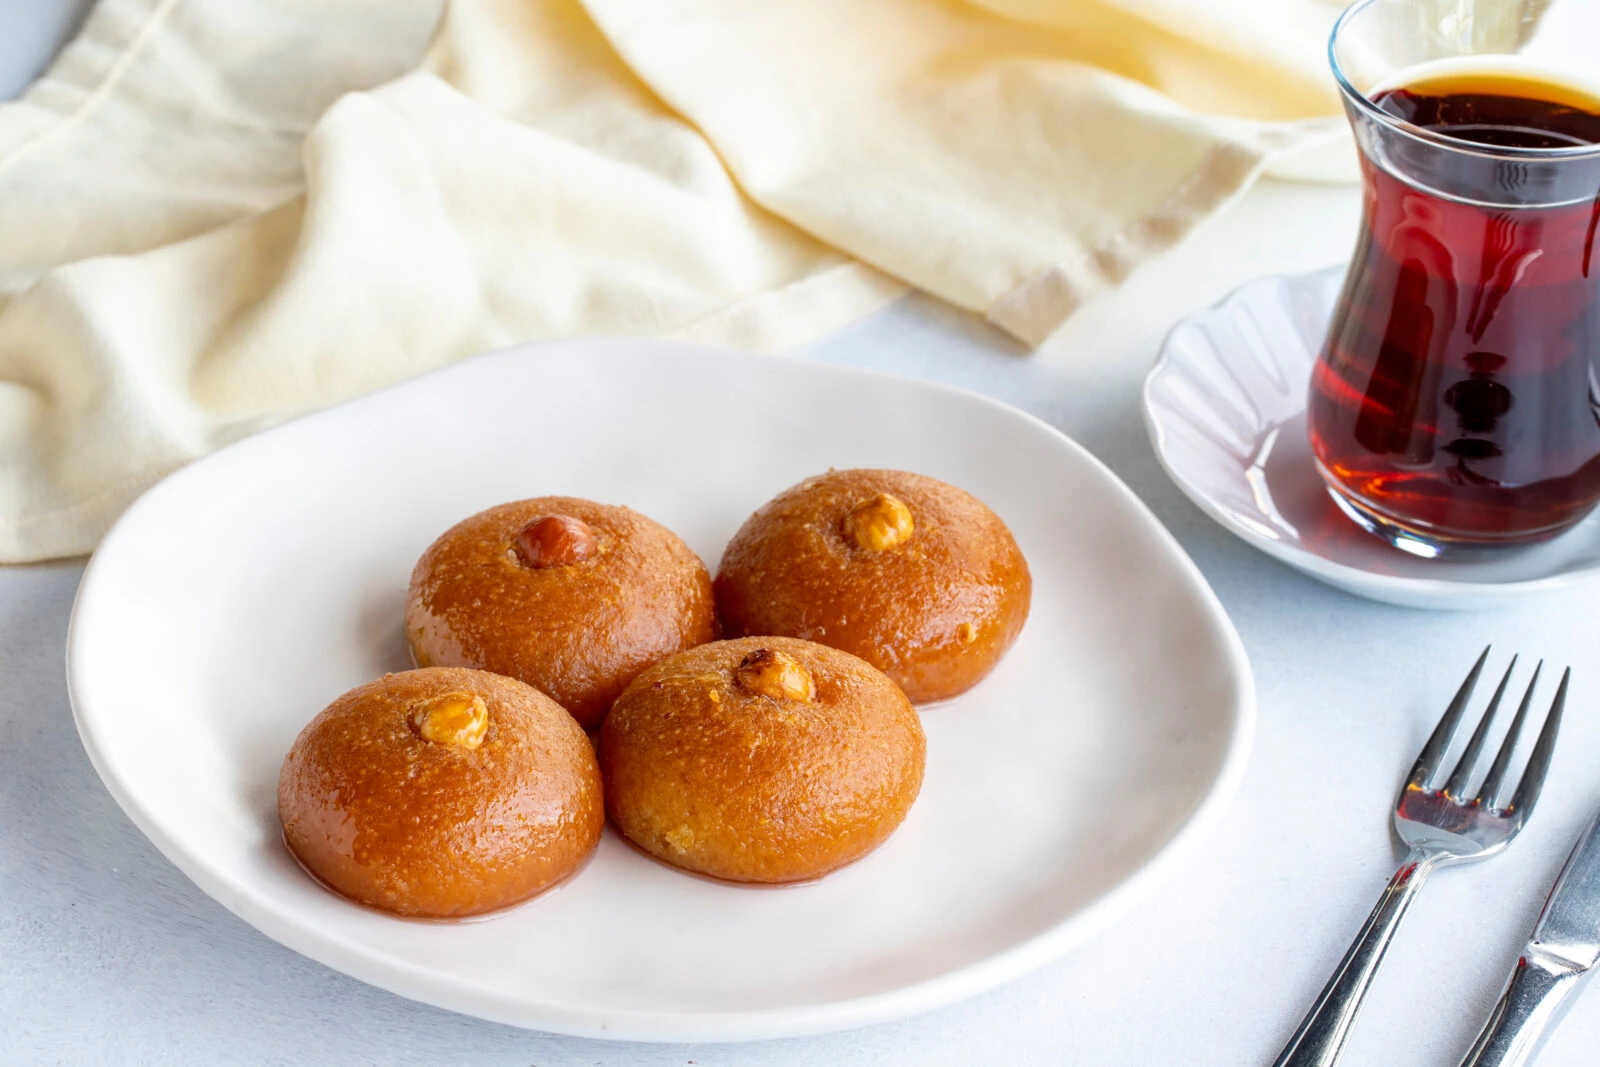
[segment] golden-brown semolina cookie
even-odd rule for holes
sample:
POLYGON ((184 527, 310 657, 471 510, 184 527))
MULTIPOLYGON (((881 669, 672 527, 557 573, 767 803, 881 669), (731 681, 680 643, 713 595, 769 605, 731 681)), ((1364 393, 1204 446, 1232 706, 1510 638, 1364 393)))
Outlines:
POLYGON ((888 674, 916 704, 952 697, 972 687, 996 666, 1023 628, 1030 607, 1031 579, 1026 561, 1006 525, 986 505, 961 489, 922 475, 888 470, 845 470, 813 477, 779 494, 749 517, 726 548, 715 583, 716 603, 724 635, 779 634, 823 643, 852 653, 888 674))
POLYGON ((432 668, 387 675, 340 696, 300 733, 279 771, 278 805, 287 845, 303 866, 326 885, 351 900, 403 916, 455 919, 490 912, 524 901, 575 873, 595 848, 604 824, 602 785, 590 741, 569 714, 543 694, 518 681, 475 669, 432 668))
POLYGON ((825 646, 787 638, 761 637, 709 643, 670 657, 640 675, 617 702, 603 724, 598 745, 609 815, 624 835, 642 850, 674 866, 734 882, 781 883, 816 879, 872 851, 899 826, 919 791, 924 772, 925 742, 920 720, 902 692, 883 674, 857 658, 825 646))
POLYGON ((716 638, 710 576, 700 559, 673 532, 631 509, 564 497, 543 497, 497 506, 454 525, 427 549, 413 570, 406 610, 406 630, 413 656, 420 666, 470 666, 520 679, 554 698, 588 730, 596 729, 614 699, 641 670, 665 656, 716 638))

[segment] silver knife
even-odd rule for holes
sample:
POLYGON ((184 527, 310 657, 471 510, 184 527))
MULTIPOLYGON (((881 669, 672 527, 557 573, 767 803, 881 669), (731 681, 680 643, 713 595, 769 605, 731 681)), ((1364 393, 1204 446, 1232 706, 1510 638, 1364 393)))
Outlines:
POLYGON ((1530 1062, 1566 1011, 1587 974, 1600 960, 1600 813, 1588 824, 1554 884, 1531 937, 1524 948, 1504 992, 1473 1047, 1462 1062, 1462 1067, 1519 1067, 1530 1062))

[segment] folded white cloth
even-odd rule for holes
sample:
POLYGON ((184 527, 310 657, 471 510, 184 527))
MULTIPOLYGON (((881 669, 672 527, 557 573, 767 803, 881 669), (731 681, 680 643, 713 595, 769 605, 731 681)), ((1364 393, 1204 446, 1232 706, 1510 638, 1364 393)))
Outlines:
POLYGON ((180 464, 268 424, 490 347, 578 333, 666 334, 755 349, 782 349, 836 327, 914 285, 981 314, 1027 343, 1038 343, 1087 296, 1116 282, 1240 192, 1268 164, 1332 174, 1316 150, 1345 138, 1319 48, 1336 9, 1315 0, 871 0, 457 0, 442 12, 435 0, 102 0, 81 35, 20 102, 0 106, 0 561, 86 552, 137 493, 180 464))

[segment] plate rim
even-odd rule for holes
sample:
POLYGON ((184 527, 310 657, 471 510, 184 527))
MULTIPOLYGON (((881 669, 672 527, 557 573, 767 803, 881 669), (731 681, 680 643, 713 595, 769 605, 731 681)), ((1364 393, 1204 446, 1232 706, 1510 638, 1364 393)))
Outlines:
MULTIPOLYGON (((1168 457, 1164 426, 1154 411, 1153 394, 1159 378, 1173 367, 1173 339, 1182 329, 1221 315, 1248 291, 1275 283, 1310 284, 1345 273, 1348 265, 1341 263, 1305 272, 1262 275, 1240 284, 1212 303, 1183 316, 1162 337, 1155 360, 1140 386, 1141 412, 1150 444, 1163 471, 1187 498, 1215 522, 1257 550, 1319 580, 1356 595, 1417 608, 1438 609, 1458 607, 1469 610, 1491 600, 1495 603, 1572 588, 1600 579, 1600 561, 1589 567, 1569 569, 1539 578, 1497 582, 1464 582, 1452 579, 1390 575, 1347 564, 1315 552, 1299 541, 1291 544, 1263 537, 1222 508, 1175 469, 1168 457), (1374 585, 1409 599, 1396 602, 1373 590, 1374 585)), ((1418 559, 1419 566, 1429 561, 1418 559)))
POLYGON ((1188 590, 1223 641, 1224 668, 1235 683, 1226 746, 1216 772, 1183 821, 1155 851, 1097 898, 1042 931, 997 952, 928 978, 881 992, 804 1005, 714 1012, 591 1008, 529 1001, 500 993, 490 985, 461 980, 304 923, 177 843, 122 779, 110 754, 100 746, 94 723, 98 713, 85 706, 80 621, 93 607, 102 552, 130 522, 195 468, 255 440, 255 433, 171 472, 144 493, 116 520, 88 561, 75 595, 66 638, 65 670, 69 700, 79 738, 98 776, 127 816, 170 862, 212 899, 269 938, 322 965, 402 997, 490 1021, 576 1037, 665 1043, 741 1041, 799 1036, 850 1029, 934 1010, 998 987, 1056 959, 1109 926, 1174 871, 1216 827, 1242 782, 1253 741, 1258 711, 1255 680, 1243 642, 1215 592, 1181 544, 1129 486, 1086 448, 1039 417, 971 389, 886 371, 649 338, 584 337, 518 344, 491 350, 277 424, 262 433, 307 421, 339 419, 346 408, 381 403, 389 392, 426 388, 429 380, 481 361, 550 357, 564 348, 608 348, 628 358, 657 358, 675 353, 806 367, 807 373, 893 382, 901 386, 960 397, 1034 424, 1085 464, 1121 498, 1167 550, 1188 590))

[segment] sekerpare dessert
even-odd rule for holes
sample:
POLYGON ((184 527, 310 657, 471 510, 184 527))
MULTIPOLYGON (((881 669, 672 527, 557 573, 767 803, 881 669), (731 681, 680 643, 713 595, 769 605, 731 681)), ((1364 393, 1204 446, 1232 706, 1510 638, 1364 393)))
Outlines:
POLYGON ((305 727, 282 763, 277 805, 287 846, 305 869, 333 890, 354 901, 406 917, 459 918, 491 912, 523 901, 575 874, 597 845, 604 822, 601 778, 588 736, 559 705, 524 683, 486 672, 459 668, 432 668, 387 675, 340 696, 305 727))
POLYGON ((707 644, 670 657, 641 674, 619 698, 601 728, 598 747, 609 815, 622 833, 641 850, 669 864, 720 879, 750 883, 785 883, 817 879, 875 849, 900 825, 922 786, 926 742, 918 715, 899 688, 877 669, 838 649, 783 637, 755 637, 707 644))
POLYGON ((406 632, 415 661, 421 666, 470 666, 520 679, 552 697, 588 730, 595 730, 612 702, 641 670, 665 656, 716 637, 710 577, 702 561, 672 531, 631 509, 567 497, 541 497, 493 507, 456 524, 426 550, 412 573, 406 609, 406 632))
POLYGON ((924 475, 890 470, 844 470, 813 477, 785 491, 754 512, 725 549, 715 584, 717 609, 725 637, 773 633, 822 643, 856 655, 893 678, 914 703, 934 701, 960 695, 991 672, 1020 633, 1030 608, 1031 580, 1027 564, 1008 527, 988 506, 962 490, 924 475))

